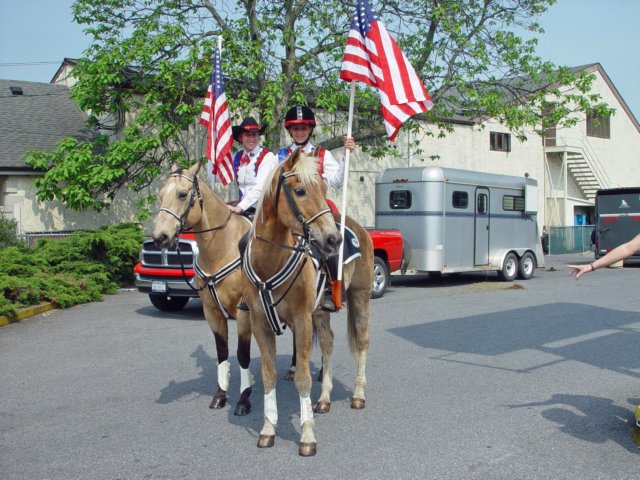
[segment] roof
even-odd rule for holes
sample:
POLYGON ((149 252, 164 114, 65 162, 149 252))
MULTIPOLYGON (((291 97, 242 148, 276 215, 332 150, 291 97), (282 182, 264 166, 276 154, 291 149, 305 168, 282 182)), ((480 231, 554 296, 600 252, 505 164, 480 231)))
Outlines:
POLYGON ((23 157, 28 149, 53 150, 59 141, 66 137, 73 137, 79 140, 88 140, 96 135, 87 126, 87 115, 79 109, 69 97, 69 90, 66 86, 54 84, 0 79, 0 151, 0 170, 32 170, 25 162, 23 157))
MULTIPOLYGON (((552 87, 551 82, 547 76, 543 75, 539 80, 535 81, 528 77, 523 76, 503 79, 502 83, 491 88, 496 88, 501 89, 507 98, 513 100, 523 95, 552 87)), ((599 72, 606 83, 614 95, 621 105, 625 113, 638 131, 640 132, 640 124, 618 91, 613 83, 599 63, 593 63, 568 68, 575 75, 583 72, 590 73, 599 72)), ((462 112, 458 111, 447 120, 473 123, 474 117, 466 115, 462 112)), ((451 88, 449 96, 454 99, 460 95, 455 88, 451 88)))

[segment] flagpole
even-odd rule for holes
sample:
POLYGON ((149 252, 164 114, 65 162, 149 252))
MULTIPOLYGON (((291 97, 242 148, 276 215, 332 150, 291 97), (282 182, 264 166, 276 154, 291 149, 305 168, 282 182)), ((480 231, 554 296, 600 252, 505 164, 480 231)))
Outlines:
MULTIPOLYGON (((344 243, 345 237, 345 230, 348 192, 348 178, 349 172, 350 150, 345 147, 344 160, 344 172, 343 179, 342 200, 340 212, 340 232, 344 243)), ((343 270, 344 248, 339 248, 337 282, 337 287, 333 291, 334 302, 339 309, 342 305, 342 292, 343 270)), ((352 80, 351 85, 348 116, 347 130, 346 137, 352 137, 352 129, 354 106, 355 92, 356 82, 352 80)))

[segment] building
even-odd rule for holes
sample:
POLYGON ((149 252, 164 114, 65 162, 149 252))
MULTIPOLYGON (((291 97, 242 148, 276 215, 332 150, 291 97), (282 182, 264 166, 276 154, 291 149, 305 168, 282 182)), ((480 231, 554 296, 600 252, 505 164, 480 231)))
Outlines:
MULTIPOLYGON (((452 121, 453 132, 441 139, 424 134, 429 125, 422 125, 420 134, 401 131, 395 143, 396 155, 374 160, 359 149, 352 155, 348 191, 348 213, 364 225, 373 225, 375 216, 373 201, 376 175, 385 168, 403 166, 422 166, 431 165, 513 175, 528 175, 539 182, 539 226, 557 226, 593 223, 595 191, 600 188, 640 186, 640 125, 599 63, 573 68, 574 72, 584 71, 596 75, 592 91, 598 94, 617 112, 610 118, 597 119, 586 116, 573 128, 550 128, 546 140, 531 131, 527 141, 520 141, 496 120, 488 119, 481 124, 473 119, 460 118, 452 121), (423 154, 413 155, 407 145, 418 139, 423 154)), ((18 220, 21 231, 78 229, 112 222, 132 220, 134 196, 123 192, 109 211, 99 214, 73 212, 56 203, 38 204, 35 200, 34 176, 38 174, 24 164, 21 155, 29 148, 50 149, 63 136, 79 137, 90 134, 81 123, 84 116, 68 98, 68 87, 72 82, 71 71, 76 61, 66 58, 52 81, 61 84, 42 84, 1 80, 0 84, 2 116, 0 122, 0 203, 5 214, 18 220), (11 89, 22 88, 22 96, 11 89)), ((316 142, 338 134, 344 129, 334 117, 319 113, 320 125, 315 134, 316 142)), ((329 195, 340 204, 341 192, 330 191, 329 195)), ((287 143, 288 139, 283 131, 282 142, 287 143)), ((201 142, 196 142, 195 148, 201 149, 201 142)), ((336 150, 335 155, 339 158, 343 153, 336 150)), ((150 232, 151 222, 144 226, 150 232)), ((203 129, 198 134, 204 139, 203 129)))

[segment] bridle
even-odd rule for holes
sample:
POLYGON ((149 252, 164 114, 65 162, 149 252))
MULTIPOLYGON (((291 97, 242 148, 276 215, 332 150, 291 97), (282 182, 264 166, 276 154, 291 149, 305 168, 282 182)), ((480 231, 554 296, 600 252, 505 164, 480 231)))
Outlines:
POLYGON ((332 213, 330 208, 326 208, 316 213, 308 219, 305 219, 298 207, 291 192, 291 188, 287 185, 286 180, 289 177, 298 175, 297 172, 290 171, 288 172, 284 172, 284 167, 282 167, 280 173, 275 198, 275 203, 274 205, 277 212, 280 190, 284 193, 288 205, 292 213, 301 225, 303 233, 302 236, 307 243, 310 243, 309 233, 310 235, 309 225, 315 221, 323 215, 332 213))
MULTIPOLYGON (((286 296, 303 270, 308 258, 313 258, 317 273, 319 269, 312 252, 309 225, 325 214, 331 214, 331 208, 321 210, 306 220, 297 206, 290 189, 286 182, 287 177, 298 175, 297 171, 284 172, 284 167, 281 167, 275 198, 275 209, 277 213, 280 191, 284 192, 289 208, 302 227, 303 235, 291 232, 297 237, 294 246, 279 243, 256 235, 255 238, 269 243, 279 248, 292 250, 284 265, 274 274, 266 280, 261 279, 253 267, 251 257, 251 246, 253 238, 249 240, 243 259, 243 268, 248 278, 258 290, 258 295, 269 324, 276 335, 282 334, 281 323, 276 307, 286 296), (278 300, 274 300, 273 293, 275 289, 286 284, 288 285, 278 300)), ((320 294, 324 289, 326 277, 320 273, 316 275, 316 289, 318 293, 314 308, 318 305, 320 294)))
MULTIPOLYGON (((204 202, 201 194, 197 177, 190 177, 180 172, 175 172, 170 175, 170 177, 180 177, 185 179, 192 183, 191 195, 188 206, 183 213, 179 215, 170 209, 163 207, 160 208, 159 212, 165 212, 174 217, 180 223, 176 234, 179 234, 191 229, 193 227, 185 227, 184 223, 191 209, 195 205, 196 197, 201 211, 204 214, 203 206, 204 202)), ((229 214, 223 224, 219 225, 219 226, 197 231, 193 231, 190 233, 203 233, 218 230, 224 228, 228 223, 233 212, 229 211, 229 214)))
MULTIPOLYGON (((228 276, 241 265, 241 259, 239 256, 235 260, 223 267, 217 272, 211 275, 207 274, 199 267, 195 257, 193 267, 199 277, 203 279, 203 284, 200 288, 193 287, 187 278, 178 242, 176 249, 185 281, 192 290, 199 292, 208 287, 213 299, 227 319, 231 318, 229 313, 220 300, 218 293, 216 289, 216 284, 228 276)), ((177 237, 186 230, 192 230, 192 227, 185 227, 184 223, 197 198, 203 216, 204 214, 204 201, 199 186, 197 176, 192 178, 180 172, 174 172, 169 177, 180 177, 185 179, 192 183, 191 195, 188 206, 183 213, 179 215, 173 211, 162 206, 159 211, 164 211, 178 220, 179 224, 176 235, 177 237)), ((230 210, 229 214, 225 221, 219 226, 196 231, 192 231, 192 233, 203 233, 222 229, 229 223, 232 213, 230 210)))

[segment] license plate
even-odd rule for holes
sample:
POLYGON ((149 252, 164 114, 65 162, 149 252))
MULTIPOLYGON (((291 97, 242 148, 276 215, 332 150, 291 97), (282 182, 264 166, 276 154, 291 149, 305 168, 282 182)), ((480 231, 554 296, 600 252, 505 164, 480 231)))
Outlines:
POLYGON ((152 289, 151 287, 152 292, 161 293, 166 293, 167 289, 166 282, 162 281, 153 281, 152 284, 152 289))

